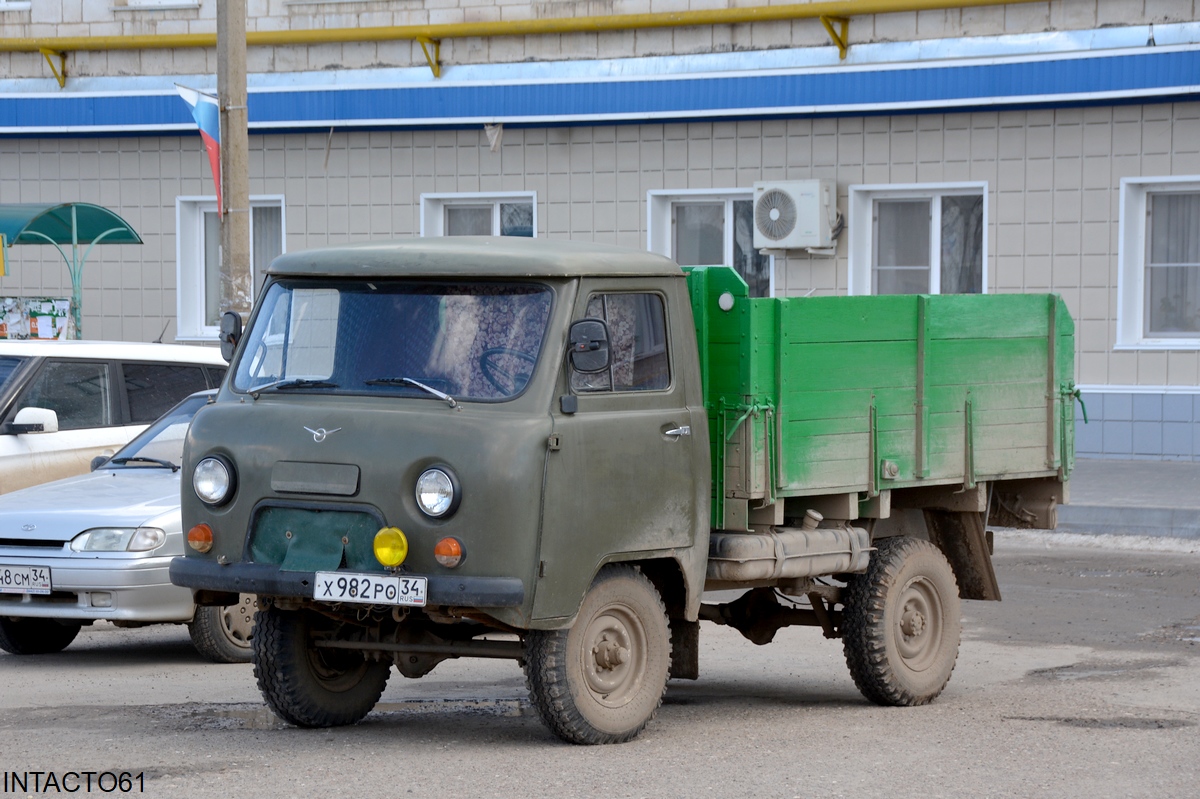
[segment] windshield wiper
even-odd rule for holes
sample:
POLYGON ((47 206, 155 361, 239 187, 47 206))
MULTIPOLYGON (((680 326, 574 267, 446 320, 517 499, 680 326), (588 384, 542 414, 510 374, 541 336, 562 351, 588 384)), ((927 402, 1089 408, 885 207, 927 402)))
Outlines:
POLYGON ((165 468, 169 468, 173 472, 177 471, 182 467, 168 460, 153 458, 142 456, 129 456, 127 457, 119 457, 110 459, 107 463, 119 465, 132 462, 153 464, 165 468))
POLYGON ((267 390, 280 390, 296 388, 339 388, 338 384, 326 380, 318 379, 294 378, 285 378, 255 388, 249 391, 253 398, 257 399, 260 393, 267 390))
POLYGON ((410 385, 420 389, 448 403, 449 407, 454 408, 458 405, 457 401, 451 396, 416 380, 406 377, 387 377, 383 378, 378 378, 365 381, 367 385, 410 385))

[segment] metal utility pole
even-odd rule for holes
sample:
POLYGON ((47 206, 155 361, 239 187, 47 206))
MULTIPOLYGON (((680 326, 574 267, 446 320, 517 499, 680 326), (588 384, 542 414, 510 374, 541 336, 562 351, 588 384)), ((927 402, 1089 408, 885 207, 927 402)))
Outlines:
POLYGON ((245 320, 250 311, 252 288, 250 251, 250 228, 251 220, 248 172, 248 129, 246 63, 246 0, 219 0, 216 5, 217 25, 218 91, 220 105, 221 165, 222 199, 225 207, 220 209, 221 219, 220 311, 236 310, 245 320))

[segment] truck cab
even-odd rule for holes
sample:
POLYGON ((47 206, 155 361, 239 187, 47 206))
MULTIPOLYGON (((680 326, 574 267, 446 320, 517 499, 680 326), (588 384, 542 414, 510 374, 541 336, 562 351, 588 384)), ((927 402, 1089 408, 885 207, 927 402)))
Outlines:
MULTIPOLYGON (((420 677, 445 657, 480 654, 526 660, 530 634, 570 630, 594 581, 605 569, 628 576, 678 619, 696 621, 702 591, 710 514, 709 445, 691 311, 683 271, 664 257, 604 246, 495 238, 447 238, 285 255, 275 261, 217 400, 192 423, 186 447, 183 512, 191 548, 172 568, 173 581, 193 588, 199 602, 220 603, 234 592, 256 593, 263 608, 255 634, 260 659, 284 659, 295 666, 285 678, 259 668, 264 695, 284 718, 309 727, 357 720, 375 703, 392 662, 408 677, 420 677)), ((594 634, 602 643, 620 635, 606 628, 594 634)), ((663 691, 641 701, 656 708, 663 691)))

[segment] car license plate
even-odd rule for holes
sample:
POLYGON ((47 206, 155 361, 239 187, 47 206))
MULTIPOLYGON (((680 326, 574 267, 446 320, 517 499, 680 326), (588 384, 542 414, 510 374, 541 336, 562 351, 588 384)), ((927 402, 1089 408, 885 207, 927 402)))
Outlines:
POLYGON ((387 576, 358 573, 330 572, 317 572, 313 595, 315 600, 333 602, 351 602, 373 604, 424 606, 426 602, 427 577, 387 576))
POLYGON ((48 567, 35 566, 29 567, 0 564, 0 593, 13 593, 47 595, 52 591, 51 572, 48 567))

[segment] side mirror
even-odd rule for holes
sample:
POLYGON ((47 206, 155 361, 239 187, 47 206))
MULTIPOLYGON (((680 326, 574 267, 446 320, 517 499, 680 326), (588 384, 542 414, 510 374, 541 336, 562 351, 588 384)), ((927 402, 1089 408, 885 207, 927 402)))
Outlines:
POLYGON ((33 407, 25 407, 18 411, 13 420, 8 426, 8 432, 16 434, 39 433, 49 433, 58 432, 59 428, 58 418, 55 410, 33 407))
POLYGON ((221 315, 219 330, 219 342, 222 356, 227 363, 231 361, 242 332, 242 324, 240 314, 233 311, 227 311, 221 315))
POLYGON ((93 458, 90 463, 90 471, 94 471, 96 470, 108 461, 111 455, 98 455, 93 458))
POLYGON ((605 370, 610 365, 610 353, 608 329, 606 323, 599 319, 588 318, 574 322, 570 328, 569 334, 571 366, 580 373, 595 373, 605 370))

